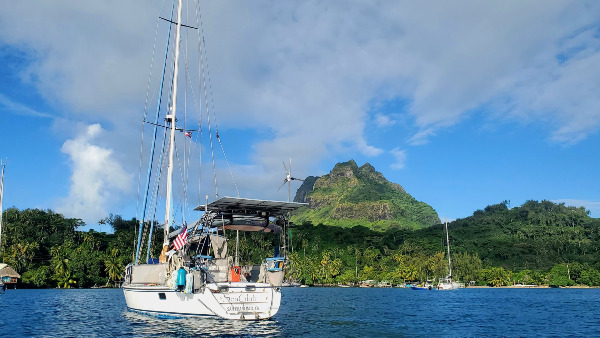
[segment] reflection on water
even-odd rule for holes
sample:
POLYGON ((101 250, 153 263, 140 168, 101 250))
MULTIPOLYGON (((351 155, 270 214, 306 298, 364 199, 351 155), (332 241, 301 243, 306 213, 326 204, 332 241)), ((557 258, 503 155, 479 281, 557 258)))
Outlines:
POLYGON ((132 331, 130 335, 139 336, 165 335, 172 336, 178 335, 219 336, 227 335, 236 336, 276 336, 281 335, 282 329, 281 324, 275 320, 249 321, 234 321, 215 318, 196 317, 180 319, 161 319, 138 313, 124 310, 123 315, 131 324, 132 331))
POLYGON ((425 292, 402 289, 329 288, 292 288, 284 290, 281 309, 273 319, 262 321, 232 321, 213 318, 162 319, 127 311, 122 291, 117 289, 73 290, 7 290, 6 294, 0 296, 0 336, 69 337, 172 337, 186 336, 330 337, 431 336, 435 337, 456 336, 573 336, 600 337, 600 289, 467 289, 445 292, 429 291, 425 292))
POLYGON ((53 290, 11 290, 0 297, 0 336, 5 337, 7 332, 11 332, 11 336, 62 337, 102 337, 125 336, 135 337, 194 336, 281 336, 282 326, 277 320, 253 321, 232 321, 213 318, 162 319, 127 311, 121 290, 114 289, 76 290, 53 290))

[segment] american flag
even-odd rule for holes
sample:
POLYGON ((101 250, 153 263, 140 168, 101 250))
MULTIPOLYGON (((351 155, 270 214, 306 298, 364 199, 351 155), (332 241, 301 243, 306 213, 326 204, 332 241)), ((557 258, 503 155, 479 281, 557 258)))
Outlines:
POLYGON ((184 135, 190 138, 192 137, 192 132, 185 132, 184 135))
POLYGON ((177 250, 181 249, 185 244, 186 243, 187 235, 187 225, 184 221, 184 226, 182 230, 178 236, 176 238, 174 242, 174 249, 177 250))

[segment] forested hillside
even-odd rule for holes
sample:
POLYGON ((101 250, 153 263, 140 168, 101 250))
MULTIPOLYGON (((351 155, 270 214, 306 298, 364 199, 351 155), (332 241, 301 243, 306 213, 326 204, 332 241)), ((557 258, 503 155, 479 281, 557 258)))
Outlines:
MULTIPOLYGON (((83 225, 80 220, 65 218, 61 215, 50 210, 29 209, 21 211, 15 208, 9 208, 3 212, 1 260, 14 268, 23 276, 19 282, 22 287, 59 287, 63 288, 100 286, 121 280, 125 265, 132 260, 136 220, 125 221, 119 216, 112 216, 102 221, 112 227, 114 233, 108 234, 91 230, 87 232, 77 231, 77 227, 83 225)), ((157 235, 162 237, 162 231, 157 235)), ((157 242, 163 241, 158 237, 157 242)))
MULTIPOLYGON (((553 266, 560 263, 578 262, 590 264, 597 267, 600 263, 600 219, 591 218, 583 207, 569 207, 547 201, 529 201, 521 206, 509 210, 505 203, 496 204, 474 212, 473 216, 453 222, 450 233, 457 250, 476 253, 491 265, 499 265, 514 269, 549 269, 553 266)), ((430 237, 434 232, 430 228, 430 237)), ((429 232, 424 229, 423 234, 429 232)))
MULTIPOLYGON (((575 284, 600 285, 600 219, 591 218, 585 209, 565 206, 547 201, 529 201, 522 206, 508 209, 505 203, 489 206, 464 219, 459 219, 449 224, 449 232, 452 251, 454 276, 464 281, 475 281, 480 284, 501 285, 516 283, 570 285, 575 284)), ((432 279, 444 276, 446 272, 444 226, 440 224, 419 230, 396 229, 380 232, 359 226, 349 229, 306 223, 294 229, 293 236, 297 273, 303 281, 334 282, 350 282, 368 279, 395 281, 432 279), (328 274, 324 272, 329 268, 333 269, 328 274), (327 275, 337 277, 322 279, 327 275)))
MULTIPOLYGON (((449 224, 454 277, 463 281, 473 281, 481 285, 506 285, 515 283, 565 285, 600 285, 600 219, 591 218, 586 210, 545 201, 529 201, 521 206, 510 209, 503 203, 489 206, 467 218, 455 220, 449 224)), ((394 283, 431 280, 445 276, 448 272, 443 224, 416 230, 392 227, 386 231, 378 231, 366 226, 342 227, 306 222, 292 226, 289 278, 308 284, 356 283, 365 280, 388 281, 394 283)), ((76 231, 82 223, 76 219, 68 219, 54 212, 34 209, 20 210, 11 207, 4 212, 1 259, 12 266, 21 274, 20 287, 87 287, 110 284, 121 279, 125 265, 131 261, 136 235, 136 219, 124 220, 119 216, 112 216, 102 221, 112 228, 113 234, 76 231)), ((279 239, 268 234, 240 232, 239 250, 243 263, 260 263, 260 257, 271 255, 279 239)), ((162 241, 162 230, 156 232, 151 257, 157 257, 162 241)), ((230 245, 228 250, 235 250, 235 245, 230 245)))

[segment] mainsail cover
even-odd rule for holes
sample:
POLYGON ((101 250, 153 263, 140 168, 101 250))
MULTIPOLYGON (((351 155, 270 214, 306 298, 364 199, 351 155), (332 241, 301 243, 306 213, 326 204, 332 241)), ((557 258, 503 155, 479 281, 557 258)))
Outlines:
POLYGON ((218 259, 226 258, 227 256, 227 242, 225 238, 225 237, 217 235, 210 235, 210 242, 212 246, 215 258, 218 259))

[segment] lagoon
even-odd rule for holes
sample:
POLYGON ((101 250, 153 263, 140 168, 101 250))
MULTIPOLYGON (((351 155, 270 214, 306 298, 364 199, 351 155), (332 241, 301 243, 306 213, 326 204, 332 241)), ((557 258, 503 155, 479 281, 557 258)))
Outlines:
POLYGON ((88 336, 106 337, 111 336, 186 336, 201 335, 322 337, 327 336, 362 337, 379 337, 384 336, 409 337, 522 336, 600 336, 600 289, 482 289, 470 288, 451 291, 418 291, 394 288, 284 288, 281 311, 269 321, 245 322, 201 318, 162 320, 127 311, 121 289, 7 290, 6 294, 0 296, 0 331, 5 336, 69 336, 73 337, 88 336))

